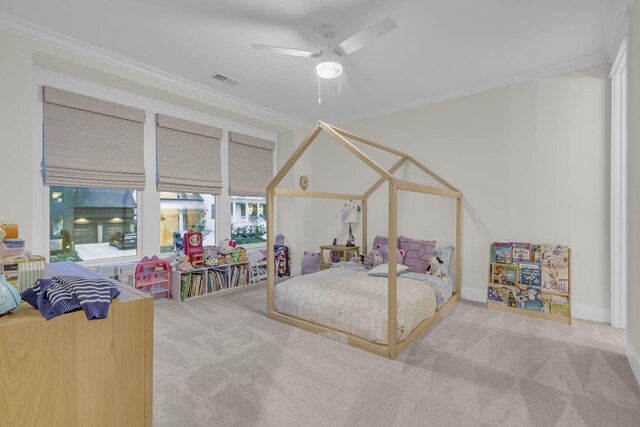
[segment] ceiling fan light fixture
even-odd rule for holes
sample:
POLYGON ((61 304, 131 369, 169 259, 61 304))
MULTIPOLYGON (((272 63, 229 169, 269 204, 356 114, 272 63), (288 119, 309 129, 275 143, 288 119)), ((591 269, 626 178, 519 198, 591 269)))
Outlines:
POLYGON ((327 61, 319 63, 316 67, 316 72, 319 77, 325 79, 333 79, 337 78, 342 74, 343 68, 342 64, 338 62, 332 61, 327 61))

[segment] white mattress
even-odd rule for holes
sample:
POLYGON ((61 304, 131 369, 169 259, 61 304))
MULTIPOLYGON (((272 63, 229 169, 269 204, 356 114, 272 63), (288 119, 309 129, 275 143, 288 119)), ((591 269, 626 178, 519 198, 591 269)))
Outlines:
MULTIPOLYGON (((359 272, 343 268, 332 268, 316 273, 294 277, 275 286, 275 307, 276 311, 355 335, 362 338, 378 343, 386 344, 388 340, 387 327, 388 312, 387 299, 388 282, 386 277, 373 277, 364 272, 359 272)), ((397 340, 401 341, 407 338, 413 329, 426 319, 432 316, 436 310, 436 297, 433 288, 425 283, 417 280, 398 278, 397 287, 397 340)))

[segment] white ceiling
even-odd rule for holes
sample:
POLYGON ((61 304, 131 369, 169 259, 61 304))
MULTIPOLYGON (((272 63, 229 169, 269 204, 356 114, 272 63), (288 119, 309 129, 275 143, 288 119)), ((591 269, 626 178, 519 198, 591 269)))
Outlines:
POLYGON ((608 58, 626 0, 236 0, 0 0, 0 11, 7 14, 164 71, 307 122, 325 120, 333 122, 398 110, 486 87, 536 69, 558 68, 592 64, 608 58), (252 42, 308 50, 327 49, 326 41, 319 35, 322 24, 333 25, 336 36, 331 47, 350 35, 387 17, 396 20, 398 28, 373 44, 344 58, 347 80, 338 96, 336 82, 323 81, 323 104, 317 102, 318 81, 314 70, 318 59, 291 57, 251 50, 252 42), (231 87, 207 77, 216 71, 242 81, 241 85, 231 87))

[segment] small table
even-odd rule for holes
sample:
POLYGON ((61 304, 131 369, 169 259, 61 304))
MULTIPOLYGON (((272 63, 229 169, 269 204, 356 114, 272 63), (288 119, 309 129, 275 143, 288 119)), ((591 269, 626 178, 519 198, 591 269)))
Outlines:
POLYGON ((320 247, 321 261, 321 269, 326 269, 330 267, 332 263, 331 262, 327 263, 325 262, 324 251, 338 252, 342 253, 342 257, 345 261, 349 261, 348 254, 350 252, 355 252, 356 257, 360 255, 360 246, 333 245, 324 245, 320 247))

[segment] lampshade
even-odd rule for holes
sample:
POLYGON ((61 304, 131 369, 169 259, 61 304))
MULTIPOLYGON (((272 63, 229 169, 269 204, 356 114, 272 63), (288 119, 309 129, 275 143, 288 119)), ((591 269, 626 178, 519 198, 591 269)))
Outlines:
POLYGON ((343 68, 341 64, 337 62, 331 61, 324 61, 326 62, 319 63, 316 67, 316 71, 318 76, 325 79, 333 79, 339 77, 342 73, 343 68))
POLYGON ((357 208, 358 207, 345 205, 342 209, 342 222, 345 223, 357 223, 359 222, 358 217, 358 212, 357 208))

